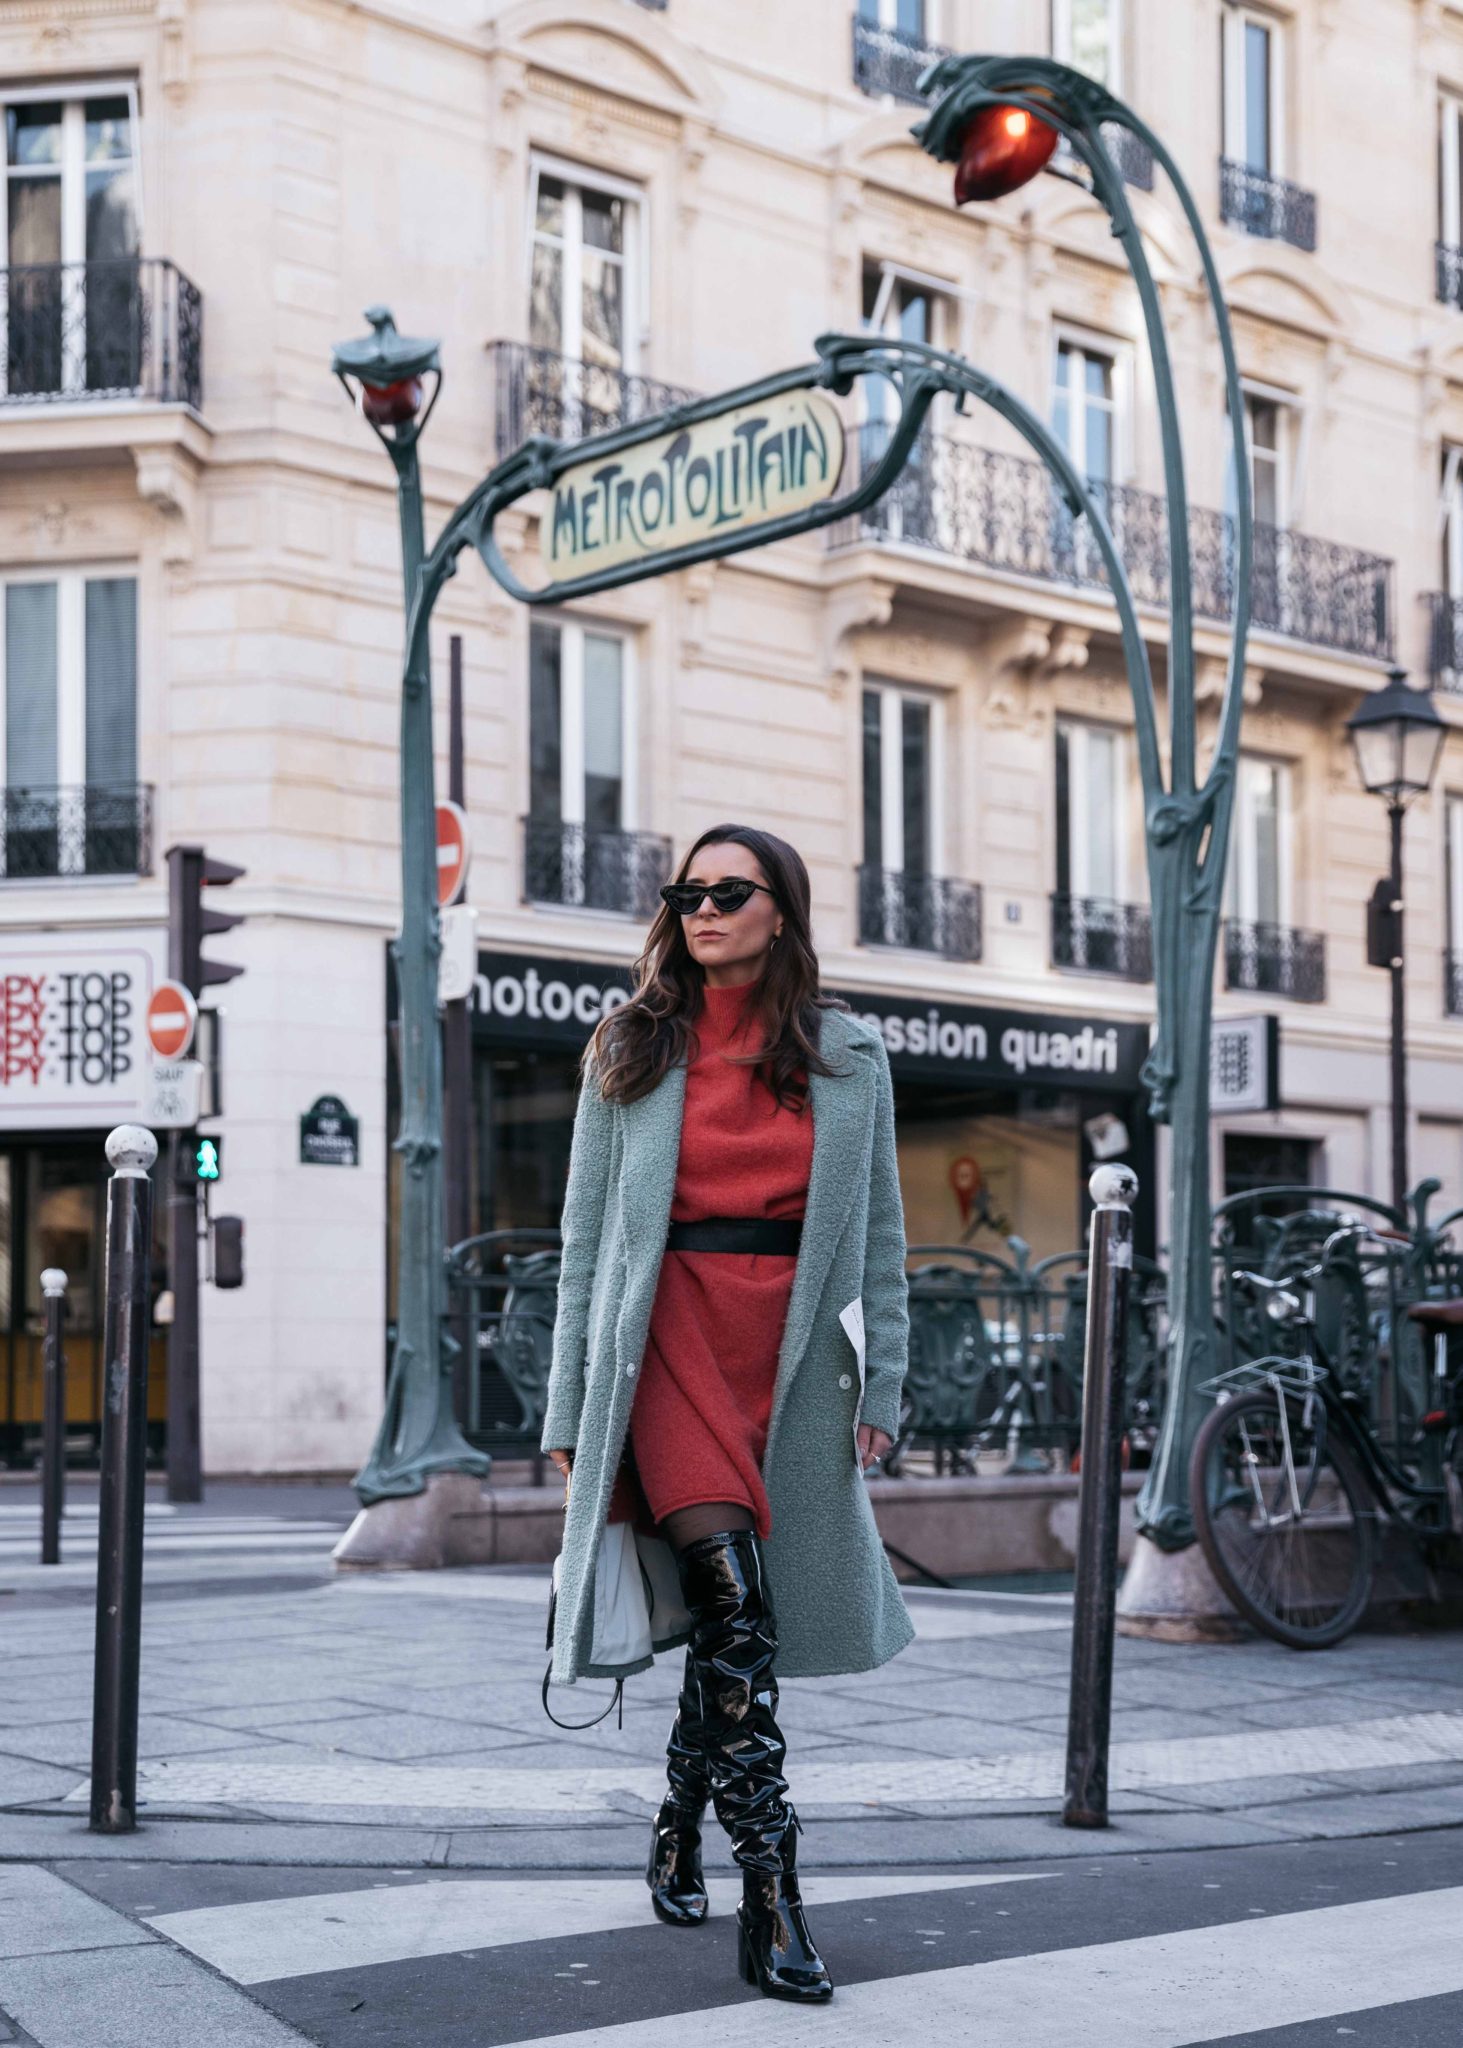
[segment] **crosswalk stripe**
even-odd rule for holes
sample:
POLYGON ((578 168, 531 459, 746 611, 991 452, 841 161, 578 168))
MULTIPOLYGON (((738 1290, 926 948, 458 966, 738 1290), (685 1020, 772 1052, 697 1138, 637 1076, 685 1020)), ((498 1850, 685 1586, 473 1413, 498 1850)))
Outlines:
POLYGON ((808 2042, 814 2025, 831 2026, 840 2048, 920 2048, 932 2041, 978 2038, 1012 2048, 1123 2048, 1175 2048, 1463 1991, 1463 1888, 1452 1888, 874 1980, 839 1987, 827 2022, 772 2000, 759 2004, 752 2027, 742 2000, 698 2010, 520 2040, 506 2048, 685 2048, 744 2048, 750 2030, 771 2048, 808 2042))
MULTIPOLYGON (((412 1885, 266 1900, 146 1916, 146 1924, 243 1985, 553 1938, 592 1935, 645 1924, 650 1912, 643 1878, 571 1877, 553 1880, 432 1880, 412 1885)), ((1036 1881, 1057 1874, 864 1876, 833 1873, 804 1876, 803 1887, 809 1906, 1036 1881)), ((707 1884, 713 1912, 730 1915, 741 1892, 740 1879, 712 1878, 707 1884)))
MULTIPOLYGON (((528 1770, 489 1766, 410 1764, 326 1756, 284 1761, 256 1752, 245 1758, 187 1756, 140 1765, 139 1795, 150 1804, 240 1804, 252 1807, 366 1805, 443 1810, 578 1813, 613 1810, 627 1793, 653 1807, 664 1793, 664 1767, 633 1761, 611 1767, 528 1770)), ((1143 1791, 1281 1776, 1322 1767, 1328 1775, 1463 1759, 1463 1713, 1432 1713, 1313 1727, 1250 1729, 1238 1734, 1114 1743, 1110 1753, 1110 1783, 1115 1791, 1143 1791)), ((933 1802, 941 1806, 1017 1797, 1045 1801, 1061 1797, 1065 1770, 1063 1750, 1056 1741, 1041 1751, 972 1758, 920 1758, 829 1763, 789 1759, 788 1778, 800 1806, 933 1802)))

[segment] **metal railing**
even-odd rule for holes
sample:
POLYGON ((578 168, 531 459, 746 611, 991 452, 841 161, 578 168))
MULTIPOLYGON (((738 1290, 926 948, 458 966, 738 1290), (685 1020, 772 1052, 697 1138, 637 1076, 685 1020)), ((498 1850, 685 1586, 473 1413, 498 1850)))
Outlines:
POLYGON ((0 879, 25 880, 77 876, 142 875, 152 871, 152 787, 148 785, 95 785, 60 787, 8 787, 0 795, 0 879))
POLYGON ((1092 972, 1138 982, 1153 980, 1152 914, 1147 906, 1056 892, 1051 895, 1051 938, 1053 966, 1064 970, 1092 972))
POLYGON ((1224 926, 1224 958, 1227 989, 1272 994, 1300 1002, 1322 1003, 1326 996, 1325 937, 1321 933, 1270 923, 1226 919, 1224 926))
POLYGON ((1463 1016, 1463 953, 1449 951, 1444 954, 1444 1012, 1449 1016, 1463 1016))
POLYGON ((890 96, 913 105, 931 105, 917 89, 918 79, 929 66, 950 53, 946 46, 931 43, 896 27, 872 23, 855 14, 852 21, 852 79, 858 89, 872 96, 890 96))
POLYGON ((496 453, 501 459, 536 434, 571 441, 631 423, 695 398, 693 391, 600 365, 577 360, 548 349, 501 340, 489 345, 494 368, 496 453))
POLYGON ((466 1412, 457 1418, 471 1441, 488 1449, 538 1452, 550 1370, 560 1262, 561 1235, 554 1229, 488 1232, 451 1248, 446 1258, 453 1327, 467 1347, 466 1412))
POLYGON ((620 913, 641 919, 652 917, 659 907, 658 890, 671 874, 672 852, 669 837, 641 832, 591 830, 579 824, 524 817, 524 901, 620 913))
POLYGON ((1433 686, 1452 693, 1463 692, 1463 600, 1441 592, 1427 593, 1425 600, 1429 608, 1429 669, 1433 686))
POLYGON ((1317 203, 1315 194, 1271 173, 1229 158, 1220 158, 1220 208, 1222 220, 1256 237, 1283 241, 1303 251, 1314 252, 1317 245, 1317 203))
MULTIPOLYGON (((917 439, 902 475, 872 508, 829 529, 831 547, 866 539, 902 542, 1033 579, 1105 590, 1108 580, 1089 524, 1074 517, 1042 463, 944 435, 928 434, 917 439)), ((1393 630, 1391 561, 1294 531, 1260 524, 1254 528, 1251 624, 1310 644, 1378 659, 1390 659, 1393 630)), ((1136 601, 1166 609, 1169 599, 1169 536, 1164 496, 1129 486, 1090 481, 1088 486, 1111 528, 1136 601)), ((1203 617, 1224 622, 1233 612, 1236 540, 1233 518, 1200 508, 1190 512, 1189 534, 1195 610, 1203 617)), ((888 446, 890 426, 880 420, 866 424, 857 436, 860 473, 866 475, 888 446)))
POLYGON ((1436 296, 1439 301, 1455 308, 1463 309, 1463 247, 1438 241, 1435 245, 1435 282, 1436 296))
POLYGON ((980 885, 941 876, 862 865, 858 869, 859 943, 897 947, 934 953, 955 961, 979 962, 982 950, 982 895, 980 885))
POLYGON ((12 267, 0 271, 0 405, 84 399, 137 398, 202 407, 202 298, 197 288, 168 259, 137 259, 12 267))

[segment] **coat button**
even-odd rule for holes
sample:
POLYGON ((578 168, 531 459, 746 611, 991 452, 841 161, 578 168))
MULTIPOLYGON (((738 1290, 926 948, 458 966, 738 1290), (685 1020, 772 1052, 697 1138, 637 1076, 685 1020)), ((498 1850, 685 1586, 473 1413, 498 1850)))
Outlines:
POLYGON ((841 1389, 847 1389, 851 1387, 852 1383, 851 1376, 846 1373, 840 1375, 838 1383, 841 1389))
POLYGON ((626 1365, 625 1371, 627 1378, 634 1378, 636 1371, 636 1366, 633 1362, 626 1365))

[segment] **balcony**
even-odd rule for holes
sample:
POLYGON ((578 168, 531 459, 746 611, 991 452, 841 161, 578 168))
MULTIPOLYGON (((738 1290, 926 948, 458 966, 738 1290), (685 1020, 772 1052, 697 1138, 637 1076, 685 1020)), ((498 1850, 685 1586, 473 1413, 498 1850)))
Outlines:
MULTIPOLYGON (((951 53, 948 46, 932 43, 892 26, 883 26, 855 16, 852 22, 852 78, 856 88, 873 97, 889 97, 924 109, 935 103, 918 91, 918 80, 929 66, 951 53)), ((1103 132, 1125 182, 1148 191, 1153 190, 1155 162, 1149 149, 1126 129, 1110 125, 1103 132)), ((1068 170, 1078 169, 1078 161, 1063 141, 1054 161, 1068 170)))
MULTIPOLYGON (((1106 575, 1090 529, 1071 515, 1042 463, 941 436, 925 436, 917 443, 898 482, 857 521, 842 522, 831 530, 831 545, 846 545, 860 538, 903 543, 1034 580, 1106 590, 1106 575)), ((1251 624, 1321 648, 1389 660, 1393 634, 1392 565, 1388 560, 1285 529, 1259 525, 1254 530, 1251 624)), ((1093 484, 1138 602, 1166 610, 1169 596, 1167 507, 1163 496, 1125 486, 1093 484)), ((1190 544, 1195 610, 1202 617, 1223 623, 1233 615, 1235 526, 1229 515, 1196 508, 1190 514, 1190 544)), ((866 474, 886 447, 888 429, 881 423, 866 427, 860 436, 862 472, 866 474)))
POLYGON ((201 410, 202 299, 198 289, 165 258, 75 264, 13 266, 0 273, 0 407, 101 400, 179 403, 201 410))
POLYGON ((551 350, 501 340, 491 344, 496 396, 495 422, 497 458, 505 458, 532 436, 545 435, 558 440, 574 440, 629 424, 695 398, 697 393, 604 366, 571 359, 551 350))
POLYGON ((859 943, 902 948, 937 954, 947 959, 964 962, 979 962, 982 952, 982 899, 979 885, 940 876, 864 865, 858 868, 859 943))
POLYGON ((59 878, 146 875, 152 866, 152 788, 148 784, 56 787, 10 787, 0 797, 0 850, 4 880, 21 881, 59 878))
POLYGON ((671 843, 668 838, 647 833, 591 830, 579 824, 524 818, 524 901, 619 914, 642 920, 652 917, 659 908, 658 890, 671 874, 671 843))
POLYGON ((1222 158, 1220 164, 1220 219, 1255 237, 1282 241, 1310 254, 1317 247, 1317 202, 1314 194, 1284 179, 1235 160, 1222 158))
POLYGON ((1268 923, 1256 923, 1227 919, 1224 926, 1225 981, 1227 989, 1273 995, 1304 1003, 1322 1003, 1326 995, 1325 945, 1324 934, 1268 923))
POLYGON ((1463 953, 1448 952, 1444 956, 1444 1013, 1451 1017, 1463 1017, 1463 953))
POLYGON ((1052 965, 1061 970, 1099 974, 1136 982, 1149 982, 1153 977, 1151 913, 1146 906, 1078 896, 1059 891, 1052 894, 1052 965))
POLYGON ((1452 693, 1463 693, 1463 600, 1436 591, 1426 598, 1430 613, 1430 676, 1433 687, 1452 693))

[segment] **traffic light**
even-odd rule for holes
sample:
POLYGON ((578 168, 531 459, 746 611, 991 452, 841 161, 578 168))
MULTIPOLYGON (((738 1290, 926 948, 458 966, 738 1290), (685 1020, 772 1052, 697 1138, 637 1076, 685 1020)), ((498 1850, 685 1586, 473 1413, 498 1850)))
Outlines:
POLYGON ((219 1289, 237 1289, 244 1283, 243 1243, 244 1223, 241 1217, 229 1215, 214 1218, 212 1226, 213 1282, 219 1289))
POLYGON ((222 1154, 222 1138, 215 1135, 200 1135, 195 1133, 183 1140, 178 1153, 178 1178, 181 1183, 208 1186, 218 1183, 221 1178, 222 1154))
POLYGON ((228 886, 243 876, 245 869, 208 856, 200 845, 176 845, 168 849, 169 891, 169 974, 198 997, 206 987, 234 980, 245 971, 241 965, 204 958, 202 948, 205 938, 231 930, 244 921, 242 914, 205 907, 203 891, 228 886))

